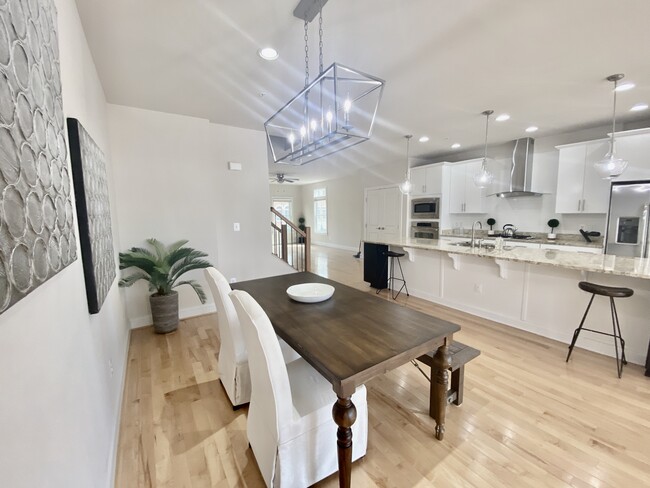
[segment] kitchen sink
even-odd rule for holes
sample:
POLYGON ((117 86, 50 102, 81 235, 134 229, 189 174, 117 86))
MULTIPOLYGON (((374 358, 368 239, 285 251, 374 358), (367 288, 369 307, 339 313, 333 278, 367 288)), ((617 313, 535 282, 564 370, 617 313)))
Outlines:
MULTIPOLYGON (((475 249, 479 249, 489 251, 491 251, 495 249, 495 245, 493 244, 489 244, 485 243, 479 248, 478 242, 476 242, 475 245, 475 249)), ((448 244, 452 246, 465 247, 471 247, 471 241, 464 241, 460 242, 456 242, 450 243, 448 244)))

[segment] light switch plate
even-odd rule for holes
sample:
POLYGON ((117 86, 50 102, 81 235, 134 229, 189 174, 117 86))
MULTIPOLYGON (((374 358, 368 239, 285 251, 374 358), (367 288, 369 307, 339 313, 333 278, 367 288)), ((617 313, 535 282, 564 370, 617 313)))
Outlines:
POLYGON ((229 170, 234 171, 241 171, 242 169, 242 165, 241 163, 229 161, 228 164, 229 170))
POLYGON ((240 230, 240 223, 234 223, 233 226, 235 232, 239 232, 240 230))

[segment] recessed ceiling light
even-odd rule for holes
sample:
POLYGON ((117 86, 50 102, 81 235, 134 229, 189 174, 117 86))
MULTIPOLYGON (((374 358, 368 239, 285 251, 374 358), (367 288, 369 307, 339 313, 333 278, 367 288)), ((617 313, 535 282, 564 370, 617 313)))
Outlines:
POLYGON ((619 92, 626 91, 633 89, 636 85, 634 83, 630 82, 626 82, 621 84, 616 87, 615 91, 619 92))
POLYGON ((535 132, 539 129, 538 128, 537 126, 531 126, 525 129, 525 131, 529 133, 535 132))
POLYGON ((506 121, 510 119, 510 115, 508 114, 501 114, 494 119, 499 122, 504 121, 506 121))
POLYGON ((277 59, 279 56, 277 50, 271 47, 266 47, 258 50, 258 55, 263 59, 271 61, 277 59))
POLYGON ((419 138, 419 142, 424 143, 429 141, 431 139, 427 136, 422 136, 419 138))
POLYGON ((637 103, 629 110, 632 111, 641 111, 646 110, 649 108, 648 104, 644 103, 637 103))
POLYGON ((458 149, 462 146, 461 145, 460 143, 455 143, 451 145, 451 148, 454 149, 458 149))

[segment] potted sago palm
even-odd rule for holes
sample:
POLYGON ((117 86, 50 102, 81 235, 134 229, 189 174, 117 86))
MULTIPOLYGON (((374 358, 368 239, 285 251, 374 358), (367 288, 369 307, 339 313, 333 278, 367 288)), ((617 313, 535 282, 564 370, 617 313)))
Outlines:
POLYGON ((131 275, 123 277, 119 282, 119 287, 128 287, 140 280, 146 280, 149 285, 151 309, 155 333, 167 333, 176 330, 179 322, 178 305, 178 292, 173 289, 182 285, 190 285, 196 293, 201 303, 205 303, 206 295, 200 284, 194 280, 178 280, 188 271, 210 267, 211 263, 204 259, 208 254, 186 246, 188 240, 182 240, 166 246, 155 238, 151 238, 146 240, 151 248, 134 247, 119 255, 120 261, 120 269, 137 268, 131 275))

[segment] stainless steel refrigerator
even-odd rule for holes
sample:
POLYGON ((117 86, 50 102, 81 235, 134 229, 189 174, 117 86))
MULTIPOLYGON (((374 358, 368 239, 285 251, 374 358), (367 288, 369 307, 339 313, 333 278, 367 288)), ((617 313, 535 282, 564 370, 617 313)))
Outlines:
POLYGON ((649 234, 650 216, 650 180, 645 181, 618 182, 612 183, 607 229, 605 253, 622 256, 650 258, 649 234))

